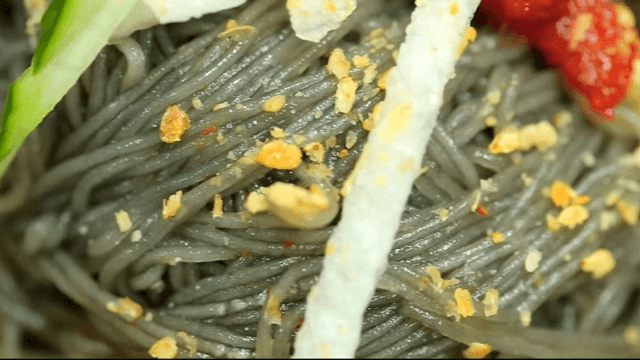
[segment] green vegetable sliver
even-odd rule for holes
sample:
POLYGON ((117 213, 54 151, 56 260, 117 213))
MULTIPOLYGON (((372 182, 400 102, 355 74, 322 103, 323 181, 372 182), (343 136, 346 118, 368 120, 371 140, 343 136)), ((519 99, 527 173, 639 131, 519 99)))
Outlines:
POLYGON ((5 172, 24 140, 54 107, 89 66, 102 48, 107 44, 109 37, 115 29, 129 13, 137 0, 54 0, 45 13, 42 20, 42 35, 32 61, 32 66, 23 73, 9 88, 0 126, 0 176, 5 172))

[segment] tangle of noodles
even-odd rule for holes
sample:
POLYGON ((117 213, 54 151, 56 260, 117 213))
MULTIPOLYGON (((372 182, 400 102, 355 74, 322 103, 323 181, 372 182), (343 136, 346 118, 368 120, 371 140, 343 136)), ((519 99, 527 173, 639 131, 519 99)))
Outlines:
MULTIPOLYGON (((290 28, 284 1, 258 0, 241 7, 187 22, 140 31, 116 45, 106 47, 65 98, 28 139, 0 184, 0 350, 3 356, 146 356, 149 348, 166 335, 177 339, 178 356, 253 357, 289 357, 304 314, 306 297, 321 271, 325 245, 338 219, 290 221, 274 212, 248 213, 247 199, 279 181, 305 188, 316 182, 326 193, 343 188, 362 151, 375 106, 385 97, 381 75, 392 66, 412 9, 411 1, 372 0, 357 8, 345 22, 317 44, 299 40, 290 28), (256 163, 252 157, 275 136, 302 148, 317 142, 325 151, 320 160, 308 150, 295 170, 275 170, 256 163), (336 112, 337 77, 327 70, 327 60, 334 48, 341 48, 350 63, 356 55, 368 57, 367 66, 352 66, 349 74, 359 84, 351 112, 336 112), (163 143, 158 132, 162 116, 171 104, 185 110, 192 123, 178 143, 163 143), (181 206, 172 218, 162 218, 163 201, 182 190, 181 206), (121 315, 112 306, 125 297, 143 307, 132 316, 121 315), (220 37, 229 19, 257 30, 220 37), (287 99, 280 111, 264 111, 263 104, 278 94, 287 99), (120 228, 113 213, 127 212, 131 225, 120 228)), ((554 71, 536 66, 529 50, 481 28, 477 40, 468 46, 456 65, 456 76, 447 84, 439 117, 401 221, 388 266, 365 314, 358 357, 459 357, 468 344, 481 341, 504 356, 638 356, 640 331, 638 210, 640 206, 638 153, 632 153, 638 142, 610 137, 591 127, 562 91, 554 71), (551 147, 498 154, 489 151, 489 145, 500 132, 547 121, 558 135, 551 147), (560 214, 547 193, 556 179, 567 183, 580 195, 588 195, 586 220, 554 230, 547 225, 560 214), (582 260, 597 249, 607 249, 615 259, 615 268, 599 280, 582 270, 582 260), (458 288, 469 290, 475 314, 457 321, 456 301, 458 288), (491 302, 486 297, 497 290, 499 297, 491 302), (540 254, 532 267, 530 253, 540 254)), ((24 23, 20 1, 4 1, 14 9, 11 20, 0 24, 0 90, 29 65, 29 51, 25 37, 15 40, 24 23)))

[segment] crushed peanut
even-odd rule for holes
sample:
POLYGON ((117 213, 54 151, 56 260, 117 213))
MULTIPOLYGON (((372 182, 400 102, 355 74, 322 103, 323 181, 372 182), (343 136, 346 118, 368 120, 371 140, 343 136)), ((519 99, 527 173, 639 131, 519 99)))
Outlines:
POLYGON ((491 346, 488 344, 476 342, 473 342, 469 344, 469 346, 463 353, 464 357, 468 359, 481 359, 487 356, 492 350, 491 346))
POLYGON ((364 84, 368 84, 372 82, 375 78, 377 75, 377 65, 378 64, 374 63, 366 67, 363 73, 363 82, 364 84))
POLYGON ((387 80, 391 69, 388 69, 378 76, 377 83, 377 85, 380 89, 385 90, 386 88, 387 80))
POLYGON ((289 144, 282 140, 275 140, 264 145, 259 152, 254 158, 256 162, 264 166, 271 168, 283 170, 289 170, 294 169, 302 163, 302 152, 299 147, 293 144, 289 144))
POLYGON ((117 300, 108 302, 106 305, 107 310, 113 313, 119 314, 129 319, 137 319, 141 317, 143 313, 143 309, 142 306, 127 297, 122 298, 118 298, 117 300))
POLYGON ((263 103, 262 108, 265 112, 277 112, 281 110, 284 106, 286 102, 286 96, 284 95, 275 95, 263 103))
POLYGON ((221 217, 223 214, 223 200, 220 194, 215 194, 214 197, 214 202, 213 209, 212 213, 213 217, 221 217))
POLYGON ((168 336, 159 340, 155 343, 151 347, 148 352, 151 357, 162 359, 168 359, 175 358, 177 354, 177 342, 175 338, 170 336, 168 336))
POLYGON ((441 221, 445 221, 449 216, 449 210, 448 210, 444 208, 439 208, 434 211, 437 214, 441 221))
POLYGON ((525 327, 529 327, 531 323, 531 319, 532 315, 531 311, 527 310, 523 310, 525 311, 520 311, 520 321, 522 326, 525 327))
POLYGON ((542 253, 538 250, 532 250, 526 255, 524 266, 525 266, 525 270, 530 273, 535 271, 537 269, 542 258, 542 253))
POLYGON ((612 254, 610 250, 602 248, 597 249, 587 256, 582 259, 580 266, 583 271, 592 273, 593 279, 599 279, 610 273, 615 267, 616 261, 612 254))
POLYGON ((634 225, 637 224, 639 215, 640 209, 637 205, 633 205, 623 200, 619 199, 615 203, 616 208, 625 222, 630 225, 634 225))
POLYGON ((193 108, 197 109, 201 109, 203 106, 202 102, 199 97, 196 96, 192 98, 192 104, 193 108))
POLYGON ((488 148, 489 152, 494 154, 505 153, 510 153, 514 151, 528 151, 534 147, 542 151, 554 146, 557 142, 558 138, 557 132, 553 126, 547 121, 542 121, 538 123, 529 125, 519 129, 513 126, 506 127, 495 136, 488 148))
POLYGON ((472 298, 470 293, 468 290, 461 288, 457 288, 454 292, 454 297, 460 316, 465 317, 469 317, 475 314, 475 310, 472 298))
POLYGON ((328 60, 327 69, 334 75, 339 79, 341 79, 349 75, 351 64, 345 56, 344 51, 340 48, 335 48, 331 53, 328 60))
POLYGON ((270 130, 270 132, 271 136, 277 139, 285 138, 286 134, 283 129, 282 129, 278 127, 274 127, 274 128, 270 130))
POLYGON ((321 143, 317 142, 313 142, 304 146, 303 149, 306 155, 309 156, 310 160, 316 163, 322 163, 324 159, 325 153, 325 151, 324 147, 321 143))
POLYGON ((429 266, 425 267, 425 272, 426 272, 434 288, 437 292, 442 293, 444 289, 448 287, 457 285, 460 281, 457 279, 452 279, 444 280, 441 274, 438 269, 434 266, 429 266))
POLYGON ((175 216, 181 207, 181 202, 183 193, 181 190, 170 196, 168 200, 164 199, 163 198, 162 218, 165 219, 175 216))
POLYGON ((549 229, 554 231, 560 229, 558 228, 565 227, 571 229, 575 228, 575 226, 582 224, 589 216, 589 212, 584 206, 580 205, 572 205, 563 209, 557 217, 549 214, 547 216, 547 225, 549 229))
POLYGON ((466 30, 460 43, 458 46, 456 54, 458 58, 459 57, 460 57, 466 48, 469 43, 475 41, 477 37, 477 32, 474 27, 469 26, 466 30))
POLYGON ((239 25, 235 20, 231 19, 227 23, 224 31, 223 31, 216 36, 219 38, 223 38, 221 37, 230 38, 235 41, 239 41, 243 40, 256 33, 257 29, 254 27, 247 25, 239 25))
POLYGON ((161 140, 166 143, 172 143, 180 141, 185 132, 190 126, 190 120, 187 114, 177 105, 171 105, 166 110, 163 116, 159 127, 161 140))
POLYGON ((336 92, 336 97, 335 108, 336 112, 349 113, 352 109, 355 102, 356 96, 356 92, 358 87, 358 83, 350 76, 346 76, 339 80, 336 92))
POLYGON ((488 289, 482 302, 484 306, 484 315, 487 317, 493 316, 498 313, 499 305, 499 290, 494 288, 488 289))
POLYGON ((624 340, 627 345, 639 345, 640 343, 640 327, 636 326, 627 326, 624 330, 624 340))
POLYGON ((132 224, 133 225, 128 213, 124 210, 119 211, 114 213, 116 223, 118 227, 119 231, 123 233, 128 231, 132 228, 132 224))
POLYGON ((502 232, 496 231, 494 231, 490 233, 490 237, 493 243, 497 244, 501 243, 505 241, 504 235, 502 232))
POLYGON ((354 55, 353 59, 352 60, 353 63, 356 68, 364 68, 370 65, 370 61, 367 55, 354 55))
POLYGON ((212 107, 212 110, 215 111, 228 107, 229 107, 230 104, 227 102, 223 102, 218 104, 217 104, 212 107))

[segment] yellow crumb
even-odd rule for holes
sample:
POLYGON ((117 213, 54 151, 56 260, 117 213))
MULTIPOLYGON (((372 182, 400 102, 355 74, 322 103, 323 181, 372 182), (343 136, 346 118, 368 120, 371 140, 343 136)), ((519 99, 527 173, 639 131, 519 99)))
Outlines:
POLYGON ((388 77, 391 69, 388 69, 378 76, 377 83, 377 85, 380 89, 385 90, 386 88, 388 77))
POLYGON ((554 116, 554 122, 557 127, 563 127, 570 124, 572 120, 572 116, 570 112, 564 110, 557 112, 554 116))
POLYGON ((275 95, 263 103, 262 108, 265 112, 277 112, 281 110, 284 106, 286 102, 286 96, 284 95, 275 95))
POLYGON ((354 131, 350 130, 348 131, 347 132, 345 138, 345 148, 350 149, 354 146, 357 141, 357 135, 354 131))
POLYGON ((640 327, 636 326, 627 326, 624 330, 624 340, 627 345, 639 345, 640 343, 640 327))
POLYGON ((634 225, 638 223, 639 208, 637 205, 633 205, 623 200, 617 200, 615 203, 616 208, 625 222, 630 225, 634 225))
POLYGON ((571 202, 572 198, 576 197, 576 193, 569 184, 563 181, 558 180, 554 180, 550 189, 550 197, 555 206, 562 207, 568 206, 571 202))
POLYGON ((615 267, 616 261, 611 251, 607 249, 599 248, 594 251, 586 257, 582 259, 580 266, 583 271, 592 273, 593 279, 599 279, 610 273, 615 267))
POLYGON ((488 289, 482 302, 484 306, 484 315, 487 317, 493 316, 497 314, 499 309, 499 290, 494 288, 488 289))
POLYGON ((377 74, 377 65, 378 64, 374 63, 366 67, 363 73, 363 82, 364 84, 368 84, 372 82, 375 78, 377 74))
POLYGON ((459 309, 455 302, 451 301, 448 301, 445 305, 444 310, 445 316, 450 317, 454 317, 455 321, 459 322, 461 318, 459 311, 459 309))
POLYGON ((457 285, 460 281, 457 279, 452 279, 444 280, 441 274, 438 269, 434 266, 429 266, 425 267, 425 272, 426 272, 433 287, 437 292, 442 293, 444 289, 448 287, 457 285))
POLYGON ((337 145, 337 137, 335 136, 331 136, 325 140, 325 145, 327 148, 331 148, 337 145))
POLYGON ((281 301, 278 296, 270 295, 267 299, 265 306, 265 309, 270 322, 278 325, 282 324, 282 313, 280 310, 280 303, 281 301))
POLYGON ((203 106, 202 102, 197 96, 192 98, 192 106, 196 109, 201 109, 203 106))
POLYGON ((352 60, 353 63, 356 68, 364 68, 370 65, 370 59, 365 55, 354 55, 353 59, 352 60))
POLYGON ((525 327, 529 327, 531 323, 531 318, 532 314, 531 311, 525 310, 520 312, 520 317, 521 325, 525 327))
POLYGON ((463 317, 469 317, 475 314, 475 310, 472 298, 470 293, 468 290, 461 288, 457 288, 454 292, 454 297, 459 313, 463 317))
POLYGON ((614 226, 618 224, 620 217, 617 212, 612 211, 608 211, 606 210, 601 212, 598 220, 599 228, 602 231, 606 231, 610 229, 614 226))
POLYGON ((542 258, 542 253, 538 250, 531 250, 526 256, 524 265, 527 272, 533 272, 537 269, 542 258))
POLYGON ((345 56, 344 51, 340 48, 335 48, 331 53, 328 60, 327 69, 334 75, 339 79, 341 79, 349 75, 351 64, 345 56))
POLYGON ((434 211, 439 217, 441 221, 445 221, 448 217, 449 215, 449 210, 448 210, 444 208, 439 208, 434 211))
POLYGON ((575 228, 575 226, 582 224, 589 216, 589 212, 584 206, 580 205, 572 205, 563 209, 558 216, 554 218, 551 214, 547 216, 547 222, 548 228, 552 230, 556 230, 561 227, 565 227, 571 229, 575 228))
POLYGON ((488 147, 488 152, 495 154, 506 153, 510 153, 517 150, 519 146, 519 131, 516 127, 512 126, 506 127, 496 135, 488 147))
POLYGON ((501 232, 497 231, 493 231, 490 235, 492 241, 496 244, 497 244, 501 243, 505 241, 504 234, 501 232))
POLYGON ((459 57, 460 57, 466 48, 469 43, 474 41, 477 37, 477 32, 474 27, 469 26, 466 30, 460 43, 458 46, 456 54, 458 58, 459 57))
POLYGON ((469 344, 469 346, 463 353, 464 357, 470 359, 481 359, 487 356, 492 350, 491 346, 488 344, 476 342, 473 342, 469 344))
POLYGON ((362 126, 364 130, 371 131, 375 125, 375 121, 378 116, 379 116, 382 106, 382 102, 378 102, 378 103, 374 105, 372 111, 367 118, 363 121, 362 126))
POLYGON ((257 32, 257 28, 247 25, 239 25, 235 20, 231 19, 227 23, 224 31, 223 31, 216 36, 219 38, 225 37, 226 38, 230 38, 235 41, 239 41, 245 39, 250 36, 257 32))
POLYGON ((569 44, 569 49, 574 50, 579 42, 584 40, 587 29, 593 24, 593 14, 586 12, 578 15, 575 20, 571 31, 571 36, 569 44))
POLYGON ((283 129, 282 129, 278 127, 274 127, 274 128, 270 130, 270 132, 271 136, 277 139, 285 138, 286 134, 283 129))
POLYGON ((305 141, 306 137, 304 135, 300 134, 295 134, 293 138, 294 138, 294 142, 298 145, 300 145, 305 141))
POLYGON ((542 151, 553 146, 557 143, 558 137, 557 132, 553 126, 547 121, 542 121, 535 124, 527 125, 520 130, 519 148, 522 150, 527 151, 534 147, 542 151))
POLYGON ((605 203, 607 206, 611 206, 615 204, 620 199, 621 195, 622 195, 620 191, 614 190, 612 191, 606 195, 605 199, 605 203))
POLYGON ((499 90, 494 90, 486 94, 488 95, 486 95, 485 99, 490 103, 494 105, 496 105, 500 102, 501 96, 501 94, 499 90))
POLYGON ((456 15, 459 13, 459 2, 458 4, 457 0, 454 0, 450 6, 449 9, 450 14, 455 16, 456 15))
POLYGON ((170 336, 168 336, 159 340, 155 343, 151 347, 148 352, 151 356, 155 358, 166 359, 175 358, 177 354, 177 342, 175 338, 170 336))
POLYGON ((358 87, 358 83, 350 76, 346 76, 339 80, 336 92, 335 111, 343 113, 348 113, 351 111, 356 99, 356 92, 358 87))
POLYGON ((497 119, 495 116, 491 115, 485 118, 485 125, 489 127, 493 127, 497 125, 497 119))
POLYGON ((159 127, 161 140, 166 143, 172 143, 180 141, 185 132, 190 126, 190 120, 187 114, 177 105, 172 105, 167 108, 163 116, 159 127))
POLYGON ((337 9, 336 5, 333 2, 333 1, 326 0, 324 1, 325 9, 330 12, 335 12, 337 9))
POLYGON ((254 214, 262 211, 266 211, 269 207, 268 202, 266 196, 259 194, 256 192, 251 192, 248 196, 246 201, 245 206, 249 212, 254 214))
POLYGON ((164 199, 163 198, 162 218, 165 219, 175 216, 181 207, 181 202, 183 193, 181 190, 170 196, 168 200, 164 199))
POLYGON ((283 170, 289 170, 294 169, 302 163, 302 152, 299 147, 293 144, 289 144, 282 140, 275 140, 264 145, 259 152, 254 158, 256 162, 264 166, 271 168, 283 170))
POLYGON ((214 199, 213 212, 212 210, 213 217, 221 217, 223 214, 223 200, 220 194, 216 194, 214 195, 214 199))
POLYGON ((322 163, 324 159, 325 154, 325 150, 323 145, 321 143, 317 142, 313 142, 306 145, 305 145, 303 149, 306 155, 309 156, 310 160, 317 163, 322 163))
POLYGON ((176 336, 182 338, 185 343, 185 346, 191 356, 197 352, 197 339, 189 335, 185 332, 181 331, 176 334, 176 336))
POLYGON ((141 317, 143 313, 143 309, 142 306, 127 297, 122 298, 118 298, 117 300, 108 302, 106 305, 107 310, 111 312, 119 314, 131 319, 137 319, 141 317))
POLYGON ((572 200, 572 204, 577 205, 584 205, 590 202, 591 200, 590 196, 586 195, 581 195, 579 196, 578 196, 573 199, 572 200))
POLYGON ((128 213, 124 210, 120 210, 122 211, 115 212, 114 214, 117 226, 118 226, 120 232, 126 232, 130 230, 132 226, 132 222, 130 218, 128 213))
POLYGON ((342 158, 343 158, 348 154, 348 150, 346 149, 341 149, 338 154, 339 157, 342 158))
POLYGON ((495 136, 488 148, 489 152, 496 154, 501 153, 510 153, 514 151, 529 151, 533 146, 540 150, 545 150, 557 143, 558 136, 554 127, 547 121, 542 121, 538 123, 529 125, 519 129, 513 126, 506 127, 495 136))
POLYGON ((521 173, 520 177, 523 182, 523 183, 525 186, 529 186, 533 181, 533 178, 528 175, 529 174, 522 172, 524 173, 521 173))
POLYGON ((230 104, 227 102, 223 102, 218 104, 217 104, 212 107, 213 111, 216 111, 220 109, 228 107, 230 104))

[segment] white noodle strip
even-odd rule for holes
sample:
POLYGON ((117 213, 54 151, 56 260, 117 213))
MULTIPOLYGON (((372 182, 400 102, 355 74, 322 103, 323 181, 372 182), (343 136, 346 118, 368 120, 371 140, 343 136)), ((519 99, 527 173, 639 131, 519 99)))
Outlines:
POLYGON ((352 189, 344 202, 341 220, 328 243, 320 279, 308 296, 305 320, 296 340, 294 357, 312 358, 323 357, 337 358, 354 356, 360 337, 363 313, 387 264, 387 258, 407 199, 441 106, 444 86, 453 77, 458 47, 480 0, 418 0, 404 43, 400 48, 397 64, 388 77, 386 98, 383 104, 379 122, 371 133, 356 167, 356 174, 352 189), (453 2, 459 2, 459 11, 450 11, 453 2))

